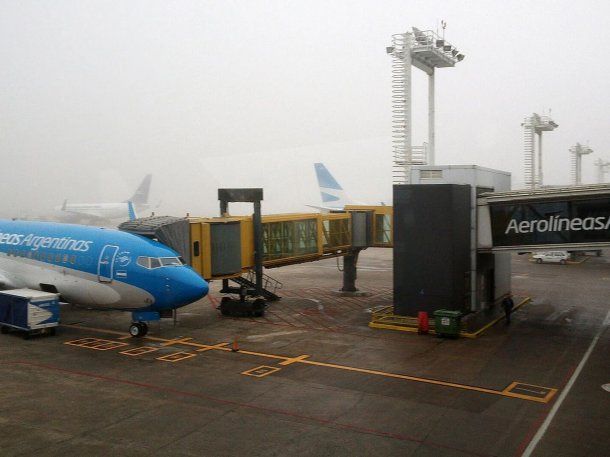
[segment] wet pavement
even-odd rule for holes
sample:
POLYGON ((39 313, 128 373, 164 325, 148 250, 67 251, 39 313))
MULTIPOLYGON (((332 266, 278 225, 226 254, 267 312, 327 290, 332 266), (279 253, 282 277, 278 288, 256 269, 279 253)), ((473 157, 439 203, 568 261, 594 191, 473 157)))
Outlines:
POLYGON ((476 339, 451 340, 368 327, 371 308, 391 304, 391 250, 370 249, 361 253, 358 285, 366 297, 339 297, 335 292, 342 283, 335 259, 266 271, 284 283, 281 302, 271 303, 264 318, 225 318, 216 309, 218 284, 213 284, 211 297, 180 310, 176 327, 171 320, 151 325, 148 338, 135 339, 128 337, 129 313, 89 311, 68 306, 62 309, 62 325, 57 336, 24 340, 13 334, 0 336, 0 453, 4 456, 139 455, 190 456, 279 455, 520 456, 534 440, 533 456, 610 455, 610 394, 600 386, 610 382, 610 335, 604 322, 609 311, 610 257, 590 258, 579 264, 563 265, 533 264, 524 256, 513 256, 513 293, 533 299, 515 313, 510 327, 500 322, 476 339), (578 370, 587 351, 591 356, 578 370))

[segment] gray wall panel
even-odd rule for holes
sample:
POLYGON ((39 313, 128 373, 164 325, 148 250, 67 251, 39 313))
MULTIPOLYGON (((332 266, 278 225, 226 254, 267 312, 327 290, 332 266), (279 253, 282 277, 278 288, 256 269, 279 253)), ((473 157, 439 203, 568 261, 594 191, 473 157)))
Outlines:
POLYGON ((436 185, 394 185, 394 313, 401 315, 416 315, 418 311, 432 312, 437 309, 456 309, 461 310, 467 308, 470 234, 470 185, 459 185, 440 184, 436 185))

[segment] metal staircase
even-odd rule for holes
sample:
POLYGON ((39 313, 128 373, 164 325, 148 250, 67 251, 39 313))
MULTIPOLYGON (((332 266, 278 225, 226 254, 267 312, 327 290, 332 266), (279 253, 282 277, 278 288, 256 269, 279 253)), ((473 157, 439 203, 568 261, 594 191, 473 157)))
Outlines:
MULTIPOLYGON (((279 281, 263 273, 262 296, 268 301, 276 301, 282 298, 275 293, 284 286, 280 281, 279 281)), ((254 271, 250 270, 246 276, 233 277, 231 280, 241 286, 245 286, 249 289, 256 289, 256 283, 254 271)))

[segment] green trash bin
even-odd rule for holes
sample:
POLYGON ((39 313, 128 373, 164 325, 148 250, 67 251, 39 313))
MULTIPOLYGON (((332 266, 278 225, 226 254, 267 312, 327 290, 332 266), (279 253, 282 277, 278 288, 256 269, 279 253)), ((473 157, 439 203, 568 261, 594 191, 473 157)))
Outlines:
POLYGON ((435 324, 435 332, 440 337, 449 337, 458 338, 460 331, 460 323, 462 315, 462 312, 458 311, 441 309, 434 312, 435 324))

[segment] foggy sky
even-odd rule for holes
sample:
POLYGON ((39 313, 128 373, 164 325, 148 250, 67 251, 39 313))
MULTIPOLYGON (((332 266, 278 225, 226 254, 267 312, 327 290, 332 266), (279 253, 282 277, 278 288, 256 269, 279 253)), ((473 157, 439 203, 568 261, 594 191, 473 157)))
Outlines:
MULTIPOLYGON (((444 36, 467 56, 461 64, 436 71, 437 164, 475 164, 512 172, 514 189, 523 185, 522 119, 526 115, 551 111, 560 128, 544 135, 545 184, 569 184, 569 148, 577 142, 588 143, 596 152, 583 160, 584 182, 595 182, 593 161, 599 157, 610 161, 608 30, 609 5, 601 1, 285 1, 0 1, 0 6, 0 153, 2 168, 0 216, 41 214, 63 202, 120 201, 129 197, 146 173, 153 173, 152 202, 159 213, 217 215, 217 187, 265 187, 264 212, 299 212, 320 201, 312 163, 322 160, 354 199, 370 203, 391 202, 391 144, 390 59, 385 52, 392 35, 416 28, 435 29, 442 18, 449 23, 444 36)), ((427 83, 424 73, 414 69, 413 145, 427 140, 427 83)))

